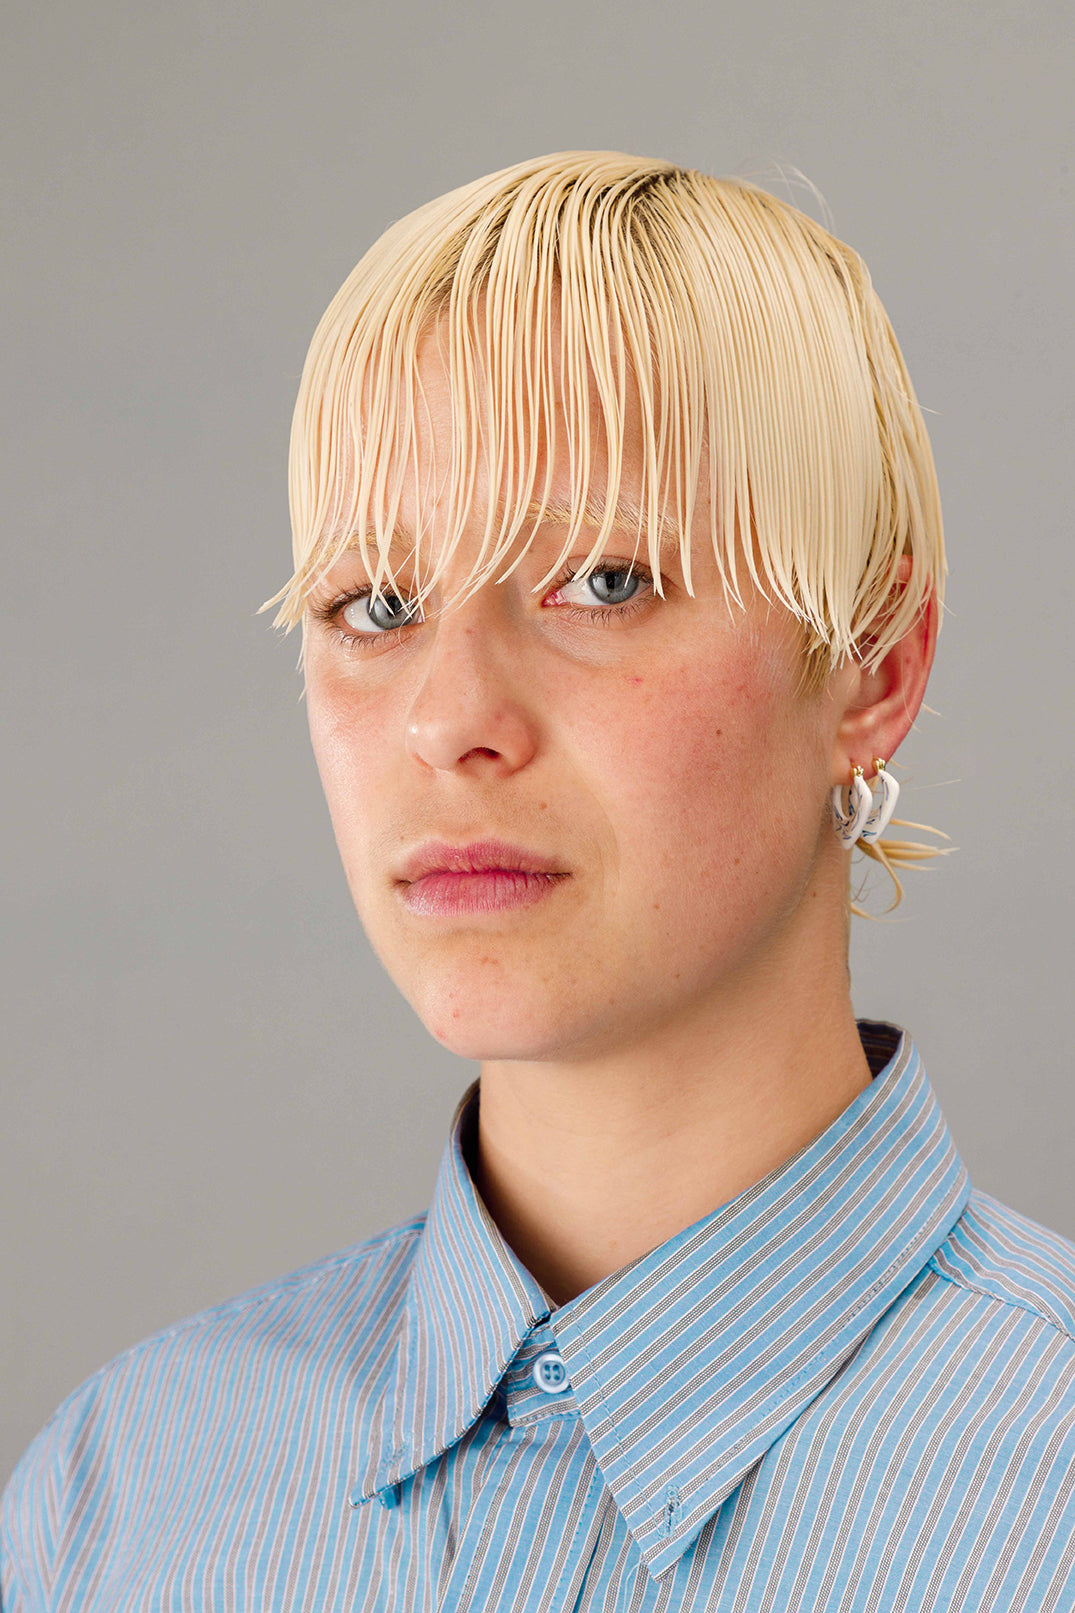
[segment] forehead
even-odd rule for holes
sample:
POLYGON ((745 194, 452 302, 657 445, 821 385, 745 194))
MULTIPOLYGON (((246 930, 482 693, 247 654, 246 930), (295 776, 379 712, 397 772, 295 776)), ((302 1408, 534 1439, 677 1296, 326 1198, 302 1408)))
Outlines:
MULTIPOLYGON (((690 538, 669 487, 655 487, 642 399, 630 368, 614 391, 599 383, 592 365, 574 366, 570 390, 564 387, 556 312, 551 318, 547 356, 535 379, 534 367, 520 357, 519 371, 490 378, 487 358, 479 346, 454 354, 444 317, 430 323, 419 337, 412 365, 402 365, 390 382, 394 398, 390 422, 384 418, 384 373, 378 378, 381 401, 372 408, 373 371, 366 375, 358 434, 366 449, 377 432, 382 488, 395 507, 387 523, 367 522, 367 531, 382 530, 382 548, 409 550, 438 531, 462 503, 471 526, 491 521, 502 529, 509 506, 514 535, 547 528, 551 534, 572 525, 599 530, 605 521, 613 532, 670 561, 690 538), (523 505, 512 500, 521 482, 532 494, 523 505)), ((694 481, 697 513, 709 517, 705 451, 694 481)), ((677 490, 681 497, 686 476, 679 476, 677 490)), ((357 531, 348 546, 361 545, 357 531)))

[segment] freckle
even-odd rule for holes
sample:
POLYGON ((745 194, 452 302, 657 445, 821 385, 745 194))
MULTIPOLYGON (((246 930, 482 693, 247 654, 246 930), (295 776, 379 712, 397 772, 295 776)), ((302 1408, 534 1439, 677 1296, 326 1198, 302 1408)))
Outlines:
POLYGON ((718 728, 714 731, 717 738, 722 736, 722 730, 718 728))
POLYGON ((735 857, 733 861, 733 866, 738 866, 740 862, 740 857, 735 857))
POLYGON ((656 911, 660 909, 660 903, 654 903, 653 906, 654 910, 656 911))
POLYGON ((539 810, 547 810, 547 802, 539 802, 539 810))

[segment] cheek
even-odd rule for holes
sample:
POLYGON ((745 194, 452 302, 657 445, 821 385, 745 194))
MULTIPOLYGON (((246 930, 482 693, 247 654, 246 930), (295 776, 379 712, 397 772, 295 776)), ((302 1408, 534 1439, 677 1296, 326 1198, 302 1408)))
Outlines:
POLYGON ((307 702, 310 737, 324 792, 341 851, 345 853, 344 835, 350 837, 368 818, 368 805, 375 796, 377 787, 377 759, 387 754, 371 714, 360 715, 352 699, 334 698, 331 690, 308 687, 307 702))
POLYGON ((620 798, 635 827, 633 845, 652 873, 664 870, 694 884, 716 880, 726 894, 738 883, 756 888, 758 878, 781 877, 774 864, 784 855, 793 861, 808 854, 813 831, 811 813, 802 806, 810 790, 799 786, 812 771, 810 737, 789 696, 769 664, 751 659, 736 667, 717 671, 683 664, 670 674, 647 679, 634 691, 633 716, 621 747, 620 798))

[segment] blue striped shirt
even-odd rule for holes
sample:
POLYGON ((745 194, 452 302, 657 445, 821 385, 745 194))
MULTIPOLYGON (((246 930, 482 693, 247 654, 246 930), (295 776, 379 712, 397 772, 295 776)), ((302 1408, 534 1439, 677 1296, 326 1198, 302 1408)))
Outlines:
POLYGON ((475 1189, 466 1163, 476 1121, 476 1085, 458 1107, 427 1215, 158 1334, 102 1369, 65 1402, 26 1454, 3 1500, 3 1608, 9 1613, 183 1613, 495 1609, 510 1613, 697 1613, 970 1613, 1075 1610, 1075 1246, 971 1187, 912 1040, 895 1027, 859 1022, 874 1079, 823 1134, 743 1194, 558 1309, 504 1244, 475 1189))

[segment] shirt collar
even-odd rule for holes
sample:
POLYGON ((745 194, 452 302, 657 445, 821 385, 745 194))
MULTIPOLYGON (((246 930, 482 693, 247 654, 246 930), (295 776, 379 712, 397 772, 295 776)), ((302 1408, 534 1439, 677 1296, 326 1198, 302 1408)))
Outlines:
POLYGON ((476 1118, 476 1081, 457 1108, 409 1280, 395 1343, 395 1360, 364 1420, 364 1471, 352 1495, 355 1502, 386 1491, 457 1442, 476 1421, 531 1328, 548 1318, 570 1376, 573 1393, 602 1474, 653 1576, 672 1567, 724 1499, 831 1379, 939 1247, 966 1206, 971 1186, 911 1037, 884 1022, 859 1021, 860 1037, 876 1072, 873 1080, 819 1137, 744 1193, 551 1314, 548 1299, 502 1239, 475 1188, 464 1155, 466 1132, 476 1118))

